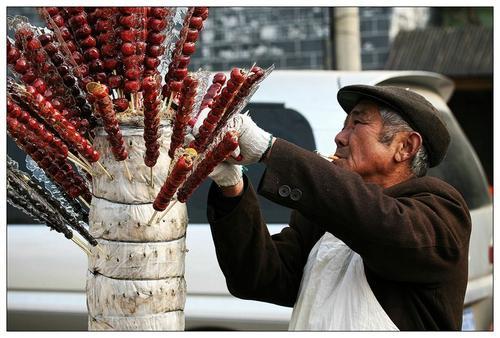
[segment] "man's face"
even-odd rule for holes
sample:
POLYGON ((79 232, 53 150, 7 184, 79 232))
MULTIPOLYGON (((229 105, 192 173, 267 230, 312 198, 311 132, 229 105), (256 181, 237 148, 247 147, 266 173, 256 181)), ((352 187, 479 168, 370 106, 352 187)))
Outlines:
POLYGON ((345 120, 344 127, 341 132, 336 135, 335 140, 337 147, 335 155, 340 158, 335 160, 335 164, 339 166, 353 171, 361 175, 365 181, 373 183, 379 183, 393 169, 394 163, 393 159, 394 151, 390 146, 383 144, 379 142, 380 136, 383 129, 383 122, 380 114, 377 105, 369 101, 362 100, 354 107, 345 120))

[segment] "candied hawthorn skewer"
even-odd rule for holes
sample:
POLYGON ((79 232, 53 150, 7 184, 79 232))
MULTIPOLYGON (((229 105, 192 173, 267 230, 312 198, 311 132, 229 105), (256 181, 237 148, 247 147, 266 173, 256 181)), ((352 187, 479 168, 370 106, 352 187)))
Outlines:
POLYGON ((161 58, 164 54, 166 50, 166 46, 163 44, 166 37, 166 30, 169 25, 168 21, 171 14, 171 10, 164 7, 150 7, 147 12, 146 23, 147 21, 147 35, 146 40, 147 44, 144 62, 144 77, 161 74, 157 69, 161 62, 161 58))
POLYGON ((88 76, 88 69, 86 65, 84 65, 84 60, 83 56, 78 49, 77 41, 73 39, 73 35, 70 30, 68 20, 70 16, 66 9, 61 7, 40 7, 39 12, 43 19, 46 21, 47 25, 56 35, 63 48, 64 52, 69 58, 74 67, 81 73, 81 76, 77 75, 78 77, 85 78, 88 76))
POLYGON ((37 137, 41 140, 46 143, 49 150, 58 156, 60 156, 64 159, 66 159, 69 153, 68 148, 64 142, 63 142, 51 132, 45 128, 45 126, 30 115, 30 113, 24 110, 18 105, 10 98, 8 96, 7 101, 7 116, 14 119, 23 124, 37 137))
POLYGON ((86 131, 90 124, 94 125, 95 121, 92 116, 92 109, 85 96, 78 84, 78 78, 72 72, 72 67, 68 62, 59 49, 58 43, 54 39, 53 34, 41 34, 39 39, 45 51, 54 65, 58 64, 56 68, 64 86, 67 90, 61 93, 54 92, 54 98, 50 101, 57 109, 63 112, 67 105, 68 116, 65 116, 73 122, 77 128, 83 132, 86 131))
POLYGON ((57 214, 58 211, 45 203, 42 196, 34 196, 33 191, 30 190, 9 173, 7 180, 7 198, 9 203, 22 211, 36 220, 47 225, 50 229, 63 234, 66 238, 71 240, 87 253, 89 256, 91 253, 87 246, 76 237, 73 236, 73 232, 66 226, 64 221, 57 214))
POLYGON ((94 35, 94 33, 89 21, 89 16, 83 7, 68 7, 66 10, 68 14, 68 22, 76 42, 80 48, 83 58, 83 62, 88 68, 90 79, 86 79, 83 84, 85 85, 90 80, 97 81, 103 83, 107 83, 107 76, 104 72, 104 66, 99 49, 97 47, 97 41, 94 35))
POLYGON ((227 110, 227 106, 228 106, 239 89, 243 84, 246 78, 239 68, 233 68, 230 74, 230 78, 226 85, 218 96, 214 100, 213 105, 202 124, 199 128, 197 136, 191 145, 196 151, 201 152, 205 149, 209 142, 213 133, 222 117, 227 110))
MULTIPOLYGON (((68 239, 73 240, 73 232, 61 222, 55 222, 53 215, 46 206, 34 199, 31 194, 23 190, 18 186, 8 176, 7 181, 7 200, 10 204, 41 223, 46 224, 50 229, 63 234, 68 239)), ((89 249, 84 249, 89 255, 90 253, 89 249)))
POLYGON ((145 38, 146 30, 144 29, 145 19, 145 8, 139 7, 119 7, 118 22, 121 28, 120 32, 121 44, 119 49, 123 64, 123 74, 124 76, 123 89, 126 94, 130 94, 130 98, 132 109, 138 110, 138 99, 137 94, 141 88, 141 81, 143 70, 143 63, 145 56, 146 43, 145 38))
POLYGON ((81 225, 79 219, 67 210, 49 193, 43 188, 32 180, 22 171, 13 166, 14 161, 9 157, 7 162, 8 176, 14 183, 14 181, 26 191, 30 189, 36 194, 38 194, 47 204, 58 212, 68 224, 71 228, 75 230, 93 246, 98 244, 95 238, 88 232, 86 228, 81 225))
POLYGON ((233 112, 236 107, 249 95, 252 88, 263 76, 264 72, 260 67, 254 66, 249 73, 244 74, 240 68, 235 68, 231 71, 230 78, 221 92, 214 100, 211 109, 199 129, 194 141, 190 145, 199 152, 203 151, 210 144, 220 128, 224 125, 233 112))
POLYGON ((189 121, 191 112, 193 108, 194 102, 196 95, 196 91, 198 84, 198 80, 192 77, 188 76, 183 80, 183 84, 180 97, 179 104, 176 115, 174 120, 170 146, 169 155, 172 159, 174 156, 175 150, 184 143, 185 131, 186 126, 189 121))
POLYGON ((90 107, 83 96, 83 101, 75 101, 82 98, 77 95, 81 93, 78 87, 74 88, 67 86, 68 81, 72 82, 72 76, 69 72, 70 68, 61 64, 64 60, 64 58, 53 41, 52 36, 48 34, 43 34, 38 36, 34 36, 34 31, 25 25, 20 27, 16 33, 16 47, 7 39, 8 58, 8 62, 12 67, 13 71, 21 76, 21 80, 25 83, 33 86, 42 94, 68 119, 72 122, 79 131, 85 132, 89 124, 89 119, 91 112, 90 107), (17 46, 23 47, 24 51, 19 50, 17 46), (84 109, 85 116, 81 116, 84 109), (46 62, 50 59, 52 62, 46 62))
MULTIPOLYGON (((112 101, 109 95, 109 90, 106 85, 94 82, 92 82, 87 85, 87 90, 94 102, 96 114, 102 119, 104 125, 104 129, 108 135, 108 140, 111 146, 111 150, 114 156, 116 161, 124 161, 128 158, 128 153, 125 147, 125 142, 120 130, 119 123, 116 117, 112 101)), ((125 161, 124 164, 129 180, 133 181, 127 165, 125 161)), ((110 176, 110 173, 105 172, 110 176)))
POLYGON ((65 160, 61 154, 55 152, 53 146, 44 140, 40 138, 23 123, 12 116, 7 116, 7 130, 18 146, 24 151, 60 186, 66 191, 71 198, 76 198, 81 195, 86 201, 90 203, 91 195, 83 180, 73 169, 70 163, 65 160))
POLYGON ((92 163, 98 161, 99 157, 99 154, 81 134, 76 129, 71 122, 66 119, 58 110, 53 107, 51 103, 47 101, 43 95, 39 93, 33 86, 26 86, 26 95, 24 95, 28 101, 36 110, 39 116, 53 128, 65 142, 73 147, 88 161, 92 163))
POLYGON ((194 191, 202 182, 214 169, 217 165, 226 159, 238 146, 238 137, 236 131, 228 131, 224 136, 219 144, 217 144, 213 150, 206 153, 204 158, 197 166, 191 175, 186 180, 183 185, 179 190, 177 196, 177 201, 184 203, 194 191))
MULTIPOLYGON (((144 118, 144 137, 146 149, 146 152, 144 160, 146 165, 151 168, 155 166, 160 153, 159 152, 160 144, 158 140, 159 136, 160 114, 160 108, 161 102, 160 98, 161 76, 156 75, 154 76, 148 76, 144 78, 142 86, 143 92, 144 118)), ((153 181, 151 176, 151 186, 153 181)))
POLYGON ((191 7, 186 14, 180 34, 179 38, 172 53, 172 59, 169 65, 168 71, 165 77, 165 84, 162 90, 162 96, 168 99, 169 104, 167 108, 167 112, 174 97, 182 88, 182 81, 187 76, 188 70, 188 66, 190 62, 190 57, 195 51, 195 42, 197 41, 199 34, 203 27, 203 22, 208 16, 208 7, 191 7))
POLYGON ((226 110, 225 114, 223 116, 223 122, 227 120, 230 116, 233 111, 236 107, 239 104, 247 98, 250 94, 252 88, 265 74, 263 70, 257 66, 253 66, 250 72, 243 83, 239 89, 236 94, 229 103, 226 110))
POLYGON ((100 8, 96 8, 93 13, 95 17, 95 21, 93 28, 96 33, 97 45, 102 57, 104 72, 108 75, 107 84, 114 94, 115 99, 113 100, 115 111, 119 113, 126 111, 129 107, 129 101, 125 97, 123 93, 123 86, 124 82, 123 71, 123 65, 120 53, 120 29, 114 30, 118 25, 118 9, 115 7, 104 7, 100 8))
POLYGON ((94 23, 93 28, 96 34, 96 42, 101 54, 103 60, 104 70, 109 76, 113 71, 118 72, 120 71, 120 63, 118 59, 119 43, 117 34, 115 34, 114 28, 117 24, 117 9, 112 7, 105 7, 101 8, 95 8, 94 14, 96 18, 96 22, 94 23))
POLYGON ((153 207, 155 211, 147 224, 151 224, 158 212, 163 211, 168 207, 174 195, 178 188, 184 181, 187 175, 191 170, 197 153, 192 149, 188 148, 179 156, 153 203, 153 207))
POLYGON ((202 111, 207 108, 212 108, 214 99, 220 92, 222 88, 226 81, 226 76, 222 73, 218 73, 213 76, 212 84, 211 84, 203 98, 199 109, 197 114, 189 121, 189 125, 193 128, 202 111))
MULTIPOLYGON (((162 89, 162 94, 163 98, 168 99, 169 104, 168 109, 176 93, 179 93, 182 88, 182 81, 185 76, 187 76, 187 67, 190 61, 190 54, 183 54, 183 49, 187 36, 190 19, 194 12, 194 7, 189 7, 187 12, 184 17, 183 26, 180 32, 178 40, 176 42, 171 54, 171 60, 166 74, 165 75, 165 84, 162 89)), ((191 52, 191 48, 186 48, 186 52, 191 52)), ((193 43, 192 47, 194 47, 193 43)), ((192 52, 194 52, 193 48, 192 52)))

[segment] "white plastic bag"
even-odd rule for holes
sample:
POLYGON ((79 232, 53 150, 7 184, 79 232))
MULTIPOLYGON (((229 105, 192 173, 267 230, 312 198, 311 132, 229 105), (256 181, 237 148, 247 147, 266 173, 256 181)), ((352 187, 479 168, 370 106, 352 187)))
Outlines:
POLYGON ((391 320, 378 302, 369 285, 366 278, 361 257, 353 251, 343 242, 329 233, 325 233, 311 250, 305 267, 297 301, 292 314, 289 330, 313 330, 351 331, 399 330, 391 320))

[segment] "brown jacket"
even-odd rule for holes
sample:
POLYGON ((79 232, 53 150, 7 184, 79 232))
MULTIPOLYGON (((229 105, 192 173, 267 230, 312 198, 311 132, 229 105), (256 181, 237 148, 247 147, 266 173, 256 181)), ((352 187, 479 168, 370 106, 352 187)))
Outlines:
POLYGON ((237 297, 268 302, 286 306, 293 306, 297 298, 303 270, 310 251, 319 238, 327 231, 339 238, 362 257, 368 282, 380 304, 400 330, 461 330, 463 304, 468 274, 468 247, 471 228, 470 214, 463 198, 453 187, 433 177, 414 178, 384 190, 379 186, 365 183, 359 175, 337 167, 312 153, 278 138, 274 145, 258 190, 261 195, 279 204, 293 209, 289 225, 278 234, 270 236, 260 211, 254 190, 246 178, 244 196, 232 199, 223 197, 215 184, 211 186, 208 201, 208 216, 220 266, 226 278, 229 291, 237 297))

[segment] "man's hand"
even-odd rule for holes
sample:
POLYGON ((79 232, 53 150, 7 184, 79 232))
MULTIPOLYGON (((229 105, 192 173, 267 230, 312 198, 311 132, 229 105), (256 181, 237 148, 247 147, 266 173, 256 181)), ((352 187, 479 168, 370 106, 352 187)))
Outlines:
POLYGON ((236 165, 225 162, 220 162, 214 169, 209 175, 209 176, 218 186, 222 187, 233 186, 237 184, 238 182, 242 180, 242 165, 236 165))
POLYGON ((220 162, 215 168, 209 176, 221 189, 224 196, 229 197, 233 197, 241 195, 244 185, 242 177, 242 165, 236 165, 225 162, 220 162))
POLYGON ((238 142, 242 159, 238 161, 230 158, 227 161, 231 163, 246 165, 256 163, 262 160, 263 156, 273 143, 273 138, 271 134, 258 127, 248 115, 237 114, 230 123, 235 127, 239 134, 238 142))

